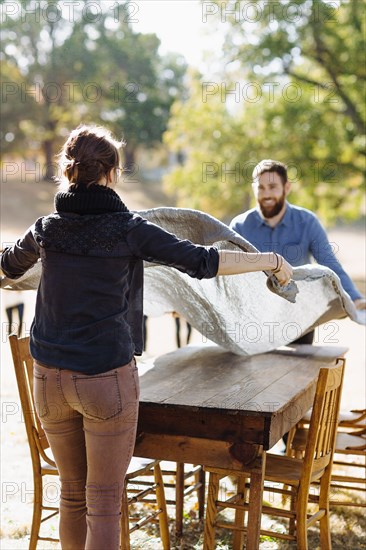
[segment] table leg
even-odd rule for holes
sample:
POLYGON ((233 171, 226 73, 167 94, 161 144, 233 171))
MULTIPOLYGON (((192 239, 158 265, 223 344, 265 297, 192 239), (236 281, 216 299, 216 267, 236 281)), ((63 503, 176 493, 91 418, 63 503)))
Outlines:
MULTIPOLYGON (((262 511, 263 489, 266 458, 266 454, 263 450, 262 456, 258 458, 259 464, 251 470, 250 481, 249 506, 248 513, 248 522, 246 546, 247 550, 257 550, 259 547, 261 520, 262 511)), ((235 547, 234 550, 238 550, 235 547)))

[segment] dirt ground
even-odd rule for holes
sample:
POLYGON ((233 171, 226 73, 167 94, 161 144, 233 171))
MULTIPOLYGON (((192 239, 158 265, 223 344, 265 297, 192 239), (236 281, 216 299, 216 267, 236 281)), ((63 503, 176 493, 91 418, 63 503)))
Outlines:
MULTIPOLYGON (((32 509, 32 484, 31 467, 23 422, 21 417, 14 375, 7 338, 8 329, 5 308, 21 302, 25 303, 25 331, 29 330, 34 308, 34 292, 0 292, 1 329, 1 476, 1 532, 0 549, 7 550, 28 548, 28 538, 32 509)), ((23 182, 12 180, 1 184, 0 200, 1 214, 1 246, 14 241, 37 217, 52 211, 55 185, 27 180, 23 182)), ((365 327, 346 319, 334 321, 318 328, 315 345, 335 345, 349 347, 342 402, 342 409, 365 408, 366 403, 365 362, 365 327)), ((330 239, 337 247, 338 257, 361 291, 365 293, 366 267, 365 227, 359 223, 352 226, 338 227, 328 232, 330 239)), ((364 538, 365 524, 361 514, 350 509, 335 512, 332 520, 334 528, 333 550, 358 550, 366 547, 364 538)), ((141 209, 163 205, 173 205, 174 201, 164 195, 158 183, 122 181, 118 190, 130 209, 141 209)), ((149 335, 147 351, 141 360, 176 348, 174 320, 169 316, 148 320, 148 331, 149 335)), ((186 537, 173 546, 177 549, 202 549, 201 528, 193 512, 185 517, 186 537)), ((153 532, 139 534, 134 540, 133 548, 140 548, 160 550, 160 543, 153 532)), ((261 548, 286 548, 270 541, 261 543, 261 548)), ((230 549, 230 543, 223 537, 217 548, 230 549)), ((57 488, 53 486, 50 490, 50 499, 58 500, 57 488)), ((199 343, 201 339, 199 332, 193 331, 192 343, 199 343)), ((310 550, 316 550, 319 544, 316 532, 310 550)), ((42 548, 49 550, 60 546, 47 543, 42 548)), ((57 524, 53 528, 57 533, 57 524)))

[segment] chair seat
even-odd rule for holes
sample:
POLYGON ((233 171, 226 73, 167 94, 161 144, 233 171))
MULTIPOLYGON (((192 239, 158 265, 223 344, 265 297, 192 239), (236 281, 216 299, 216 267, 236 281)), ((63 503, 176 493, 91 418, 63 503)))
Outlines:
POLYGON ((43 475, 54 475, 58 476, 59 474, 58 469, 55 467, 42 460, 41 463, 42 476, 43 475))
MULTIPOLYGON (((265 479, 268 481, 282 483, 293 486, 297 486, 300 482, 301 476, 303 473, 303 459, 292 458, 280 455, 268 454, 266 461, 265 479)), ((318 471, 314 471, 311 477, 311 481, 315 481, 321 477, 323 470, 318 471)))

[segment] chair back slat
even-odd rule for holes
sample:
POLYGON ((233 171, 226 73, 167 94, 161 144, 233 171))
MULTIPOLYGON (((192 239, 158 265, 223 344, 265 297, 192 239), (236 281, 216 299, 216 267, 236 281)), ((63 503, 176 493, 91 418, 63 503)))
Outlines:
POLYGON ((314 457, 319 458, 322 456, 323 442, 325 438, 326 427, 326 423, 325 418, 328 405, 327 404, 327 395, 325 395, 324 401, 322 405, 322 409, 318 419, 319 425, 318 432, 314 452, 314 457))
POLYGON ((317 443, 315 447, 315 458, 326 457, 330 450, 329 447, 331 432, 330 425, 331 427, 331 421, 330 417, 333 405, 331 397, 332 391, 327 391, 325 395, 324 403, 322 413, 320 416, 319 423, 320 425, 318 439, 317 443))
POLYGON ((332 443, 332 438, 336 412, 336 404, 337 394, 336 390, 331 390, 329 396, 329 405, 331 409, 331 416, 330 420, 327 425, 326 436, 324 443, 324 450, 327 454, 332 451, 333 446, 332 443))

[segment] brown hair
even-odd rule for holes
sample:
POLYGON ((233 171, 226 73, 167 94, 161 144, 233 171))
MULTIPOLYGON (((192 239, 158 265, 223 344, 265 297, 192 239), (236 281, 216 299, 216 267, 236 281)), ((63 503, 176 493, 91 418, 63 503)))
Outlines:
POLYGON ((99 126, 93 126, 81 125, 71 132, 59 155, 59 160, 62 172, 69 182, 69 188, 76 188, 80 186, 90 187, 89 185, 97 183, 113 169, 118 167, 120 163, 119 149, 124 145, 124 142, 115 140, 108 130, 99 126))
POLYGON ((280 177, 284 186, 288 180, 287 167, 284 163, 270 159, 264 159, 257 164, 254 169, 252 175, 253 179, 257 179, 261 175, 266 172, 273 172, 277 173, 280 177))

